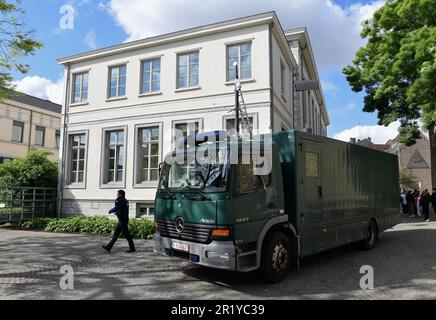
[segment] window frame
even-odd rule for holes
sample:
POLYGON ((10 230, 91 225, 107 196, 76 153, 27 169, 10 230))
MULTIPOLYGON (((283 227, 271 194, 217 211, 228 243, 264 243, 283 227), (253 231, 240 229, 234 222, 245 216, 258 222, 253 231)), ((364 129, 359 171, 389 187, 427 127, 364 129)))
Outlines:
POLYGON ((87 71, 82 71, 76 72, 72 74, 72 88, 71 103, 72 105, 79 104, 84 104, 88 103, 89 95, 89 70, 85 70, 87 71), (82 77, 82 79, 80 83, 80 99, 79 101, 75 101, 76 87, 76 80, 78 76, 82 77), (83 82, 83 76, 86 74, 87 76, 87 82, 86 99, 83 99, 83 92, 84 92, 83 88, 84 80, 83 82))
POLYGON ((13 120, 12 126, 11 141, 11 142, 18 143, 23 143, 24 135, 24 127, 25 123, 22 121, 17 120, 13 120), (20 124, 21 131, 20 140, 15 140, 14 137, 14 126, 15 128, 17 123, 20 124))
POLYGON ((281 91, 280 91, 282 98, 284 98, 286 101, 286 66, 282 59, 280 59, 280 71, 281 91))
POLYGON ((134 156, 133 185, 132 183, 133 188, 148 188, 152 187, 155 188, 158 184, 158 180, 154 181, 144 181, 140 182, 140 172, 141 168, 139 156, 140 156, 140 152, 139 148, 140 138, 139 134, 140 130, 150 128, 157 127, 159 128, 158 151, 158 163, 162 163, 162 152, 163 148, 162 144, 163 138, 163 122, 156 122, 154 123, 144 123, 135 125, 135 145, 134 156))
POLYGON ((200 86, 200 50, 198 49, 195 49, 187 51, 179 52, 176 55, 176 90, 184 90, 194 88, 196 88, 200 86), (179 59, 181 56, 185 56, 186 55, 188 56, 187 73, 186 77, 187 81, 187 85, 182 87, 183 86, 179 86, 179 77, 180 79, 179 73, 180 63, 179 59), (195 52, 198 56, 198 70, 197 77, 198 79, 197 84, 193 85, 190 82, 191 75, 190 71, 191 61, 191 55, 195 54, 195 52))
POLYGON ((140 82, 139 95, 147 95, 156 94, 161 92, 161 87, 162 65, 162 61, 161 56, 157 56, 159 57, 153 57, 142 59, 140 61, 140 82), (150 90, 148 91, 144 91, 144 85, 145 81, 144 76, 144 64, 146 63, 151 63, 151 69, 149 83, 150 81, 150 90), (153 90, 153 82, 156 82, 156 80, 153 81, 153 66, 155 61, 159 61, 160 66, 159 69, 159 79, 158 81, 159 85, 159 89, 157 90, 153 90))
MULTIPOLYGON (((101 145, 100 170, 100 188, 104 189, 125 188, 126 182, 126 167, 127 161, 128 135, 128 126, 117 126, 115 127, 108 127, 102 129, 101 145), (107 181, 106 177, 108 169, 108 163, 107 153, 108 149, 107 140, 107 134, 113 131, 124 131, 124 140, 123 145, 124 149, 123 156, 123 177, 122 181, 107 181)), ((116 171, 115 176, 116 178, 116 171)))
POLYGON ((60 141, 61 131, 58 129, 56 129, 55 132, 55 147, 56 149, 60 149, 60 141))
POLYGON ((123 98, 127 96, 127 62, 123 63, 108 66, 108 71, 107 92, 107 98, 108 100, 117 99, 123 98), (125 75, 124 73, 125 80, 124 91, 124 95, 120 95, 119 92, 120 88, 119 81, 121 77, 119 71, 121 67, 125 67, 125 75), (112 96, 111 93, 112 85, 111 87, 112 75, 112 70, 114 69, 118 69, 118 72, 116 80, 116 87, 115 85, 116 90, 116 94, 112 96))
POLYGON ((87 173, 88 154, 89 136, 89 130, 81 130, 79 131, 71 131, 67 133, 67 144, 66 149, 67 147, 66 160, 66 175, 64 175, 64 188, 71 189, 86 189, 87 173), (72 160, 72 152, 70 152, 71 148, 71 137, 77 135, 81 135, 85 135, 85 146, 84 167, 84 171, 83 182, 78 182, 72 183, 70 180, 70 171, 72 160))
MULTIPOLYGON (((247 114, 248 118, 252 117, 253 119, 253 124, 252 133, 254 136, 259 127, 258 120, 258 113, 256 112, 252 113, 249 113, 247 114)), ((227 121, 231 119, 234 119, 235 117, 231 115, 224 115, 223 118, 223 125, 222 127, 226 130, 228 130, 227 125, 227 121)))
POLYGON ((176 131, 175 131, 177 123, 178 124, 182 124, 186 123, 186 124, 198 122, 198 133, 204 132, 203 131, 203 118, 195 118, 193 119, 183 119, 173 120, 171 124, 171 143, 172 147, 175 147, 175 143, 178 141, 175 139, 175 135, 176 131))
POLYGON ((251 40, 244 40, 239 42, 227 43, 225 46, 226 54, 225 52, 226 60, 226 82, 232 82, 236 80, 234 79, 230 79, 229 74, 230 67, 229 64, 229 47, 238 47, 238 57, 237 55, 238 63, 238 69, 239 79, 242 81, 252 80, 253 78, 253 41, 251 40), (242 78, 242 74, 241 70, 242 66, 241 57, 241 46, 245 44, 250 44, 250 77, 246 78, 242 78))
POLYGON ((35 125, 35 132, 34 145, 37 146, 44 147, 45 145, 45 139, 46 127, 38 125, 35 125), (37 132, 40 131, 41 127, 42 129, 42 144, 37 143, 36 138, 37 140, 37 132))
POLYGON ((136 202, 136 212, 135 214, 136 218, 146 217, 144 218, 147 219, 154 217, 155 207, 155 206, 154 202, 136 202), (139 215, 139 211, 141 207, 146 207, 147 209, 147 214, 142 216, 139 215), (151 209, 153 209, 153 214, 150 214, 151 209))

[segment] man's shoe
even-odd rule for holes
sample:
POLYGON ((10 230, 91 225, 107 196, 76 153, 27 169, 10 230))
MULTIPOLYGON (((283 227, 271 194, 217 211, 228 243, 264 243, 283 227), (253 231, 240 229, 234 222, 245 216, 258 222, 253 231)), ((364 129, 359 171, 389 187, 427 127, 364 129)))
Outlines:
POLYGON ((103 245, 102 248, 105 249, 109 254, 111 250, 112 249, 107 246, 103 245))
POLYGON ((430 220, 428 219, 426 220, 424 221, 426 222, 430 222, 430 220))
POLYGON ((132 253, 136 251, 136 249, 131 250, 133 249, 128 249, 130 250, 126 251, 126 253, 132 253))

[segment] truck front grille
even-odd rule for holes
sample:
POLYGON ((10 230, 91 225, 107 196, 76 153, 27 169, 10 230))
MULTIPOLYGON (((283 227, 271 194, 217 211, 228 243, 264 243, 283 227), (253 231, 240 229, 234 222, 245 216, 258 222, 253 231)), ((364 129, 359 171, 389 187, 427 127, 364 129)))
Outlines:
POLYGON ((195 224, 185 223, 183 232, 179 232, 176 230, 175 221, 166 221, 158 220, 158 231, 160 232, 161 236, 170 238, 195 242, 200 243, 208 243, 210 233, 213 228, 213 225, 195 224))

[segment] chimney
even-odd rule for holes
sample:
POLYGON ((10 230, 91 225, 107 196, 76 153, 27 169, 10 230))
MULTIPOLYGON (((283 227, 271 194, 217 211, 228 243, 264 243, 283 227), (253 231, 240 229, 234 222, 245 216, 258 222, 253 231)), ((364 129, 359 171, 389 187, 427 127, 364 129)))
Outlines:
POLYGON ((372 142, 371 139, 371 137, 369 137, 366 139, 370 142, 372 142))
POLYGON ((354 144, 356 144, 356 138, 350 138, 350 139, 349 143, 354 144))

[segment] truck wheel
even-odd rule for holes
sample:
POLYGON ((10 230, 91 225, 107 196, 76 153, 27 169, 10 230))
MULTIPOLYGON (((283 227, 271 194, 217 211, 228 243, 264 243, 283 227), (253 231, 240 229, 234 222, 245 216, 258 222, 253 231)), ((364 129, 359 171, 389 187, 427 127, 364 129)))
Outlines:
POLYGON ((366 232, 366 236, 364 240, 363 239, 361 243, 362 249, 366 250, 370 250, 374 248, 376 244, 378 236, 378 232, 376 222, 372 219, 371 219, 368 224, 366 232))
POLYGON ((262 253, 261 270, 267 282, 272 283, 276 283, 282 281, 287 275, 289 269, 291 252, 290 254, 290 241, 288 237, 281 232, 276 232, 265 238, 262 253))

